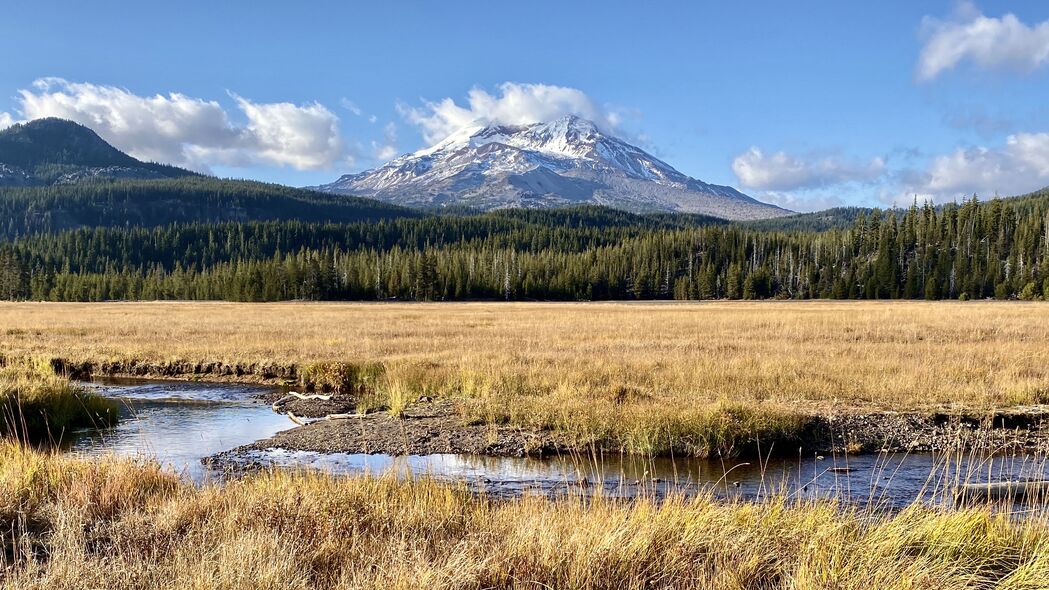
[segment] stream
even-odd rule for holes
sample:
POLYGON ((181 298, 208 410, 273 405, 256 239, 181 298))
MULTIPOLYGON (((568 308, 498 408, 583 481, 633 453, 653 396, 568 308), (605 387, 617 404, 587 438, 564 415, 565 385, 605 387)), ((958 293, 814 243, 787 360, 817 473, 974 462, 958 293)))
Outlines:
MULTIPOLYGON (((883 454, 848 456, 777 458, 766 460, 716 460, 608 455, 601 457, 571 456, 524 458, 454 455, 398 456, 354 454, 329 454, 269 449, 244 453, 236 458, 245 466, 320 470, 341 475, 379 474, 420 475, 461 482, 472 489, 496 496, 515 496, 529 493, 548 494, 601 490, 612 496, 712 493, 720 497, 756 499, 778 492, 805 498, 831 497, 888 507, 901 507, 918 500, 946 499, 956 482, 990 482, 1049 479, 1049 470, 1044 459, 1016 456, 989 457, 971 456, 947 458, 933 454, 883 454)), ((114 455, 154 460, 198 483, 220 482, 227 474, 204 464, 202 459, 273 435, 297 426, 255 397, 269 389, 260 386, 189 382, 116 380, 84 385, 120 403, 122 421, 115 428, 78 432, 69 451, 82 456, 114 455)))

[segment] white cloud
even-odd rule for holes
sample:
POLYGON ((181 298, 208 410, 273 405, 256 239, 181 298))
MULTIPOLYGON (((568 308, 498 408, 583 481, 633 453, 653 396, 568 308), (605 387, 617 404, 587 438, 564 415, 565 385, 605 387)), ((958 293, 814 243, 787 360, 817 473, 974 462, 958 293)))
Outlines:
POLYGON ((46 78, 35 81, 32 88, 19 91, 22 117, 27 120, 45 117, 58 117, 73 120, 90 127, 115 146, 141 159, 172 163, 204 170, 215 164, 238 166, 257 164, 291 166, 298 169, 316 169, 328 167, 344 158, 344 145, 335 115, 321 104, 257 103, 232 95, 248 123, 235 124, 220 103, 173 93, 166 95, 140 96, 118 87, 85 83, 76 83, 57 78, 46 78))
POLYGON ((950 152, 927 156, 916 154, 901 156, 906 165, 889 168, 884 158, 875 158, 865 164, 839 158, 803 158, 780 152, 766 156, 759 148, 752 148, 733 160, 733 168, 742 187, 755 190, 754 197, 800 212, 844 205, 842 196, 891 205, 910 202, 914 197, 939 203, 957 200, 975 193, 985 198, 1023 194, 1049 186, 1049 133, 1012 133, 1001 145, 958 148, 950 152))
POLYGON ((358 105, 352 101, 344 97, 340 99, 340 104, 343 108, 347 110, 356 116, 362 116, 363 112, 358 105))
POLYGON ((774 204, 789 210, 799 212, 806 212, 819 211, 839 207, 846 206, 846 202, 838 195, 834 194, 801 192, 792 192, 770 191, 751 196, 763 202, 774 204))
POLYGON ((391 122, 383 126, 383 142, 373 141, 371 143, 375 159, 385 162, 393 158, 398 155, 397 142, 397 128, 395 124, 391 122))
POLYGON ((974 193, 987 197, 997 194, 1007 196, 1026 193, 1049 185, 1049 133, 1019 133, 1008 136, 1004 145, 996 148, 980 147, 961 149, 933 158, 925 170, 915 171, 905 171, 902 175, 904 192, 939 201, 951 200, 974 193))
POLYGON ((475 87, 468 92, 466 106, 461 106, 449 97, 436 102, 424 101, 423 107, 410 107, 400 103, 397 108, 408 121, 419 126, 425 139, 432 144, 438 142, 457 130, 473 124, 486 125, 495 124, 520 125, 546 121, 568 114, 574 114, 593 121, 598 127, 610 132, 616 130, 620 122, 620 116, 598 104, 583 92, 574 88, 543 84, 526 84, 507 82, 498 86, 498 95, 493 95, 483 89, 475 87))
POLYGON ((925 43, 922 49, 917 67, 918 80, 927 81, 967 60, 984 69, 1008 68, 1023 71, 1029 71, 1049 63, 1049 20, 1033 25, 1027 25, 1010 13, 998 18, 986 17, 971 2, 960 2, 951 18, 942 20, 927 16, 923 20, 922 30, 925 43))
POLYGON ((338 118, 324 106, 316 102, 299 106, 289 103, 258 104, 237 96, 236 102, 247 118, 248 123, 242 134, 251 157, 280 165, 289 165, 299 170, 325 168, 339 160, 345 151, 338 125, 338 118))
POLYGON ((854 182, 872 182, 885 173, 886 164, 884 158, 876 157, 866 163, 851 161, 835 156, 795 156, 782 151, 767 154, 757 147, 752 147, 732 160, 732 168, 743 187, 778 192, 819 188, 854 182))
POLYGON ((14 119, 9 113, 5 112, 0 112, 0 130, 4 129, 14 124, 14 119))

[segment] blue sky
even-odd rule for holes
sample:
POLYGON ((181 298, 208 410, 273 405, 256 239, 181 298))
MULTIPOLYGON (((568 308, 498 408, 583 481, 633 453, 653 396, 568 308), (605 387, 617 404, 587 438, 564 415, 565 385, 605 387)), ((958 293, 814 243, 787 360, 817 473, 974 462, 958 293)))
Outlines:
POLYGON ((1049 185, 1049 4, 1042 2, 836 2, 660 3, 658 10, 632 2, 434 2, 394 3, 180 2, 175 4, 41 1, 5 5, 0 23, 0 126, 46 114, 84 121, 117 146, 143 158, 170 161, 219 174, 307 186, 371 167, 396 154, 415 151, 465 119, 520 122, 566 111, 591 116, 689 175, 800 210, 847 204, 886 205, 907 203, 916 194, 943 202, 971 192, 1013 194, 1049 185))

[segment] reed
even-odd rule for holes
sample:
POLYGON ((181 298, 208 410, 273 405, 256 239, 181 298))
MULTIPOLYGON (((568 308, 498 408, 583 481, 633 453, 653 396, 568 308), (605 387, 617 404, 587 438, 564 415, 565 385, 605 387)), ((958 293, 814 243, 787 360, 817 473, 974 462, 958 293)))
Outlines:
POLYGON ((294 380, 298 384, 333 391, 361 391, 364 405, 401 410, 422 395, 460 399, 464 420, 558 429, 576 440, 637 452, 704 454, 711 450, 791 438, 801 415, 897 410, 979 411, 1049 402, 1049 303, 1025 302, 809 302, 596 303, 592 304, 521 303, 415 304, 305 303, 256 304, 179 302, 82 304, 0 303, 0 354, 62 359, 72 365, 85 362, 102 371, 159 377, 294 380))
POLYGON ((118 409, 116 405, 73 384, 67 378, 55 374, 48 362, 40 359, 10 359, 0 366, 0 435, 31 442, 44 442, 59 443, 68 438, 71 431, 78 428, 111 426, 118 420, 118 409))
POLYGON ((781 496, 759 503, 721 502, 707 496, 624 502, 600 496, 496 500, 424 478, 400 480, 390 476, 345 478, 305 473, 271 472, 217 486, 194 488, 152 464, 120 459, 83 460, 3 443, 0 447, 0 529, 4 530, 0 586, 6 588, 454 588, 639 588, 886 589, 1043 588, 1049 569, 1049 524, 1041 511, 1022 518, 984 506, 953 510, 918 505, 893 513, 833 502, 793 501, 781 496))

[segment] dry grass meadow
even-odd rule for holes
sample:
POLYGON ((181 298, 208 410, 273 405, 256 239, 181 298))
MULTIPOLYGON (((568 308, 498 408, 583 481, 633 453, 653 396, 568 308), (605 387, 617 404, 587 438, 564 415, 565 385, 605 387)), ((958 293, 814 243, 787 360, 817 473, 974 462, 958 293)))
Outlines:
POLYGON ((195 488, 151 465, 115 459, 90 461, 44 454, 2 443, 0 453, 0 588, 53 590, 91 588, 440 589, 525 588, 606 589, 633 588, 726 589, 1043 589, 1049 576, 1049 532, 1043 512, 1018 518, 983 507, 945 511, 915 506, 894 514, 837 504, 771 500, 763 503, 721 502, 705 497, 658 502, 643 498, 628 503, 600 498, 525 498, 515 501, 495 501, 428 480, 400 481, 386 477, 342 479, 321 475, 272 472, 214 487, 195 488))
POLYGON ((609 440, 633 452, 660 452, 684 435, 723 436, 710 429, 725 427, 724 412, 732 413, 731 423, 748 431, 790 430, 798 412, 827 413, 887 409, 981 409, 1049 402, 1049 304, 1008 302, 712 302, 681 304, 672 303, 516 304, 492 303, 418 304, 296 303, 266 304, 208 303, 0 304, 0 353, 8 357, 60 358, 75 362, 222 363, 246 367, 246 380, 262 366, 297 366, 300 374, 323 374, 327 366, 373 367, 380 403, 397 408, 423 394, 461 398, 469 418, 568 431, 593 440, 609 440))
MULTIPOLYGON (((1049 513, 1042 507, 913 505, 899 512, 835 501, 803 501, 784 496, 759 502, 725 501, 709 497, 619 500, 579 495, 498 500, 427 479, 355 478, 277 470, 198 488, 153 463, 112 458, 88 460, 40 451, 8 441, 0 444, 0 589, 304 588, 507 588, 900 589, 1038 589, 1049 579, 1049 513)), ((598 429, 639 451, 653 450, 653 437, 669 428, 685 434, 709 427, 718 408, 731 408, 747 429, 781 426, 798 407, 830 411, 951 405, 971 407, 1039 403, 1049 396, 1049 305, 986 303, 835 303, 515 305, 477 304, 441 305, 112 303, 114 304, 0 304, 0 372, 20 398, 32 390, 65 392, 40 398, 68 398, 76 389, 47 372, 54 357, 77 362, 212 363, 291 366, 319 373, 332 366, 374 367, 376 395, 408 397, 420 392, 459 397, 480 417, 544 424, 570 430, 598 429)))

